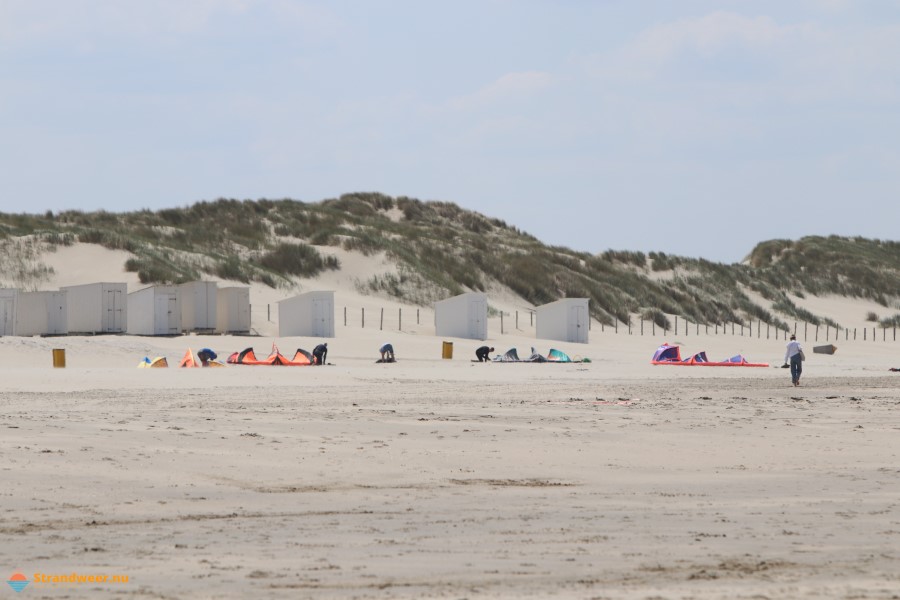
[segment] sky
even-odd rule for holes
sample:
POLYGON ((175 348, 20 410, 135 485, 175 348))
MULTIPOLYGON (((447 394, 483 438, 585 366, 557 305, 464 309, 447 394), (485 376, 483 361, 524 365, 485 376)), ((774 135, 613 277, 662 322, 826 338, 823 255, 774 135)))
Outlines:
POLYGON ((355 191, 451 202, 513 225, 549 244, 595 253, 609 249, 662 252, 729 263, 741 261, 759 241, 832 234, 897 240, 900 215, 900 0, 428 0, 0 0, 0 211, 37 213, 70 209, 120 211, 180 207, 216 198, 322 200, 355 191))

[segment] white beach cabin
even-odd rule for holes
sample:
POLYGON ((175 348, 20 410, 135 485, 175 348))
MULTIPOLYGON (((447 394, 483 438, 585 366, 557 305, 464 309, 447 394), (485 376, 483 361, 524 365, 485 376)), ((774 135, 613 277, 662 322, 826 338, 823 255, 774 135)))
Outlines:
POLYGON ((170 285, 156 285, 130 293, 127 297, 128 310, 127 333, 133 335, 176 335, 182 333, 180 296, 178 286, 170 285))
POLYGON ((16 313, 15 335, 22 336, 64 335, 68 333, 67 320, 67 291, 45 291, 27 292, 19 291, 17 300, 16 313))
POLYGON ((191 332, 195 331, 212 333, 216 329, 217 313, 217 301, 218 291, 216 282, 200 281, 195 281, 178 285, 181 308, 181 324, 183 331, 191 332))
POLYGON ((536 323, 536 338, 543 339, 577 343, 588 343, 589 331, 589 298, 565 298, 560 300, 540 306, 535 309, 536 323))
POLYGON ((224 287, 217 290, 217 306, 216 331, 225 334, 233 333, 238 334, 249 333, 251 328, 250 291, 249 287, 224 287))
POLYGON ((289 336, 334 337, 335 328, 334 323, 334 291, 315 291, 306 293, 278 302, 278 326, 279 336, 289 336))
POLYGON ((68 334, 124 333, 127 325, 127 283, 100 282, 59 288, 67 293, 67 322, 68 334))
POLYGON ((487 299, 485 293, 475 292, 469 292, 443 300, 435 303, 435 330, 437 336, 455 337, 460 338, 482 340, 487 339, 487 299))

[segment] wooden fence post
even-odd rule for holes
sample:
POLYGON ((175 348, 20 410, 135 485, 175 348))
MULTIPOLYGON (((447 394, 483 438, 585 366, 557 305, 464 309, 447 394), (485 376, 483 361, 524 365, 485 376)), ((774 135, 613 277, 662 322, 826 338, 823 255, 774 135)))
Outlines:
POLYGON ((398 330, 402 332, 402 308, 398 308, 398 330))
POLYGON ((365 311, 364 306, 361 310, 362 322, 362 328, 366 327, 365 326, 365 311))
POLYGON ((383 330, 383 324, 384 308, 382 307, 380 311, 380 330, 383 330))
POLYGON ((677 336, 678 334, 678 319, 677 314, 674 319, 674 335, 677 336))

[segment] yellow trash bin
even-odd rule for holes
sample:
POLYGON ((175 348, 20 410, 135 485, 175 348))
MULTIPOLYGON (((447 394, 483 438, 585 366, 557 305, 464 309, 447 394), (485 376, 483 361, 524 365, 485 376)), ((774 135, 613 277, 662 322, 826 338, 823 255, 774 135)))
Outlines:
POLYGON ((52 349, 53 363, 53 367, 58 368, 65 368, 66 364, 65 349, 52 349))
POLYGON ((442 356, 443 359, 452 359, 453 355, 453 343, 451 342, 443 341, 442 356))

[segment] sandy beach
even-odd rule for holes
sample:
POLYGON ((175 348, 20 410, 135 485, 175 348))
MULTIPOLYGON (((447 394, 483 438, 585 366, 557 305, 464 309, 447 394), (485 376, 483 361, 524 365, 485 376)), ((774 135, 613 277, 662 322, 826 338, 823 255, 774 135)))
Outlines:
MULTIPOLYGON (((593 328, 589 345, 536 340, 527 323, 491 319, 488 343, 500 351, 557 348, 590 362, 563 364, 478 364, 470 362, 480 341, 436 338, 427 313, 405 306, 407 326, 337 320, 326 367, 229 367, 217 369, 136 369, 141 357, 165 355, 173 366, 187 348, 213 347, 221 356, 251 346, 264 357, 274 341, 285 354, 320 340, 278 337, 261 309, 254 313, 255 336, 1 338, 0 343, 0 471, 0 551, 7 578, 21 572, 29 581, 21 597, 48 598, 666 598, 900 598, 900 379, 900 341, 840 340, 835 356, 808 354, 802 386, 794 389, 782 364, 784 339, 686 332, 679 335, 593 328), (693 368, 650 366, 652 351, 665 340, 719 359, 739 352, 769 368, 693 368), (374 364, 382 341, 394 343, 398 364, 374 364), (53 348, 66 349, 67 368, 52 368, 53 348), (454 342, 454 359, 441 359, 444 341, 454 342)), ((334 280, 337 311, 382 303, 334 280)), ((257 306, 274 292, 254 289, 257 306)))

